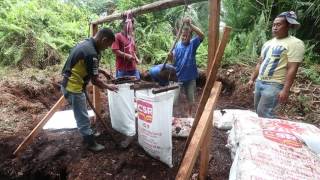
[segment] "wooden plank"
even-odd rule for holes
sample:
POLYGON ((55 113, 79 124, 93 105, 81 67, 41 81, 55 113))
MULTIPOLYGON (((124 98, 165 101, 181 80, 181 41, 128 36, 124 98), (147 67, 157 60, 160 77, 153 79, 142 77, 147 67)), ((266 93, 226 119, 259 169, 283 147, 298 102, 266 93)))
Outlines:
POLYGON ((215 82, 214 86, 211 91, 210 96, 205 106, 204 110, 195 130, 194 134, 191 139, 190 143, 187 148, 187 150, 185 156, 183 156, 183 159, 176 177, 176 180, 184 180, 189 179, 190 176, 197 157, 199 152, 200 146, 202 145, 206 135, 206 132, 208 128, 212 123, 213 114, 213 110, 218 99, 221 89, 221 82, 215 82))
POLYGON ((205 1, 207 0, 160 0, 140 7, 134 8, 130 10, 124 12, 112 14, 108 16, 104 17, 92 22, 92 24, 101 24, 107 22, 114 21, 112 20, 122 19, 123 15, 126 13, 131 12, 134 16, 139 15, 156 11, 158 11, 182 5, 185 5, 186 1, 189 4, 191 4, 199 2, 205 1))
POLYGON ((100 89, 96 86, 93 86, 93 105, 96 110, 96 112, 100 115, 102 112, 101 95, 100 89))
MULTIPOLYGON (((194 132, 197 125, 199 121, 205 106, 210 94, 210 91, 212 88, 216 79, 216 75, 222 58, 224 51, 225 48, 229 38, 229 36, 231 29, 230 27, 225 27, 224 30, 223 36, 221 42, 220 42, 211 68, 210 67, 210 72, 208 77, 199 103, 191 130, 189 135, 187 139, 185 147, 187 147, 188 147, 189 144, 194 132)), ((185 155, 186 149, 186 148, 184 150, 183 156, 185 155)))
POLYGON ((45 116, 37 125, 31 132, 23 141, 14 152, 13 155, 17 156, 18 155, 31 143, 32 143, 33 139, 37 136, 43 127, 47 122, 61 106, 64 104, 65 100, 64 96, 61 96, 60 98, 50 110, 45 116))
POLYGON ((176 89, 180 87, 179 85, 169 85, 171 86, 167 86, 154 89, 152 91, 153 94, 157 94, 163 92, 165 92, 171 90, 176 89))
MULTIPOLYGON (((212 61, 215 55, 217 48, 219 40, 219 35, 220 15, 220 5, 221 0, 209 0, 209 20, 208 25, 209 23, 208 40, 208 58, 207 67, 209 67, 213 66, 212 65, 212 61)), ((207 75, 209 74, 209 70, 211 69, 208 68, 207 71, 207 75)))
POLYGON ((204 140, 200 148, 200 162, 199 175, 199 179, 201 180, 205 180, 207 177, 209 161, 209 149, 211 145, 211 134, 213 127, 212 123, 210 123, 206 133, 205 133, 206 135, 204 140))

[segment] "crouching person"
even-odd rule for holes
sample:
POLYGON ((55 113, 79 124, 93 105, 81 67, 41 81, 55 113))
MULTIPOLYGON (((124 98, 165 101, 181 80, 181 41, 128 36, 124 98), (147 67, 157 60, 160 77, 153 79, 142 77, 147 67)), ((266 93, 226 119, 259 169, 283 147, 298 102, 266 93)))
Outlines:
POLYGON ((145 76, 147 79, 151 79, 156 82, 161 86, 165 86, 169 85, 169 82, 172 81, 177 81, 176 71, 174 66, 167 64, 159 64, 160 65, 155 65, 152 67, 151 67, 149 71, 145 72, 145 76))
POLYGON ((100 144, 96 143, 95 138, 94 140, 93 132, 90 126, 90 122, 88 114, 87 107, 85 92, 86 86, 90 81, 95 85, 102 89, 108 89, 113 91, 117 91, 117 86, 110 84, 105 84, 99 77, 99 73, 101 73, 107 77, 109 75, 101 69, 99 69, 100 53, 104 50, 110 47, 114 41, 115 37, 113 32, 109 28, 104 28, 99 30, 95 36, 91 38, 85 40, 76 45, 71 51, 62 71, 63 76, 63 80, 61 88, 62 92, 64 96, 68 101, 71 104, 79 131, 81 135, 89 150, 96 152, 103 150, 104 146, 100 144))

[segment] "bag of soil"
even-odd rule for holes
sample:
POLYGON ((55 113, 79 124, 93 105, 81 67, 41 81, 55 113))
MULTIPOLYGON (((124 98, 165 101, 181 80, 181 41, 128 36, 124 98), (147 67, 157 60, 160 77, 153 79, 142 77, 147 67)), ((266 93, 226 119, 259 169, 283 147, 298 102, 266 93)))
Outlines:
POLYGON ((118 87, 119 88, 118 92, 115 92, 108 90, 108 100, 110 113, 112 128, 113 128, 119 132, 127 136, 134 136, 136 132, 135 123, 135 114, 134 95, 134 91, 129 88, 131 84, 127 83, 123 84, 119 84, 118 87))
POLYGON ((138 120, 138 141, 145 151, 153 157, 160 160, 166 164, 170 167, 172 167, 172 115, 174 94, 173 90, 157 94, 153 94, 151 90, 136 91, 137 102, 138 120))

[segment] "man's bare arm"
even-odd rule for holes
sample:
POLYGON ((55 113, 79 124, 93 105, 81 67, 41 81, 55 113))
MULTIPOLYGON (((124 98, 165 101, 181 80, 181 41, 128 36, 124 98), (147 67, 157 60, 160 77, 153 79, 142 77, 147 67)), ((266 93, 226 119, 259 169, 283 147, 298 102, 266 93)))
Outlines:
POLYGON ((258 76, 260 67, 262 62, 262 59, 261 56, 258 60, 258 62, 252 74, 251 73, 251 77, 248 83, 248 85, 251 89, 253 85, 258 76))
POLYGON ((283 89, 280 92, 278 96, 278 99, 280 103, 284 103, 288 100, 290 89, 293 83, 296 76, 297 71, 299 67, 300 63, 296 62, 288 62, 287 67, 287 72, 283 89))
POLYGON ((116 91, 114 92, 118 91, 118 89, 116 85, 112 84, 107 84, 102 81, 101 80, 97 75, 95 76, 93 76, 91 80, 92 84, 97 86, 101 89, 108 89, 112 91, 116 91))
POLYGON ((127 53, 125 53, 119 50, 113 50, 113 51, 116 56, 123 57, 123 59, 130 61, 135 60, 135 57, 127 53))

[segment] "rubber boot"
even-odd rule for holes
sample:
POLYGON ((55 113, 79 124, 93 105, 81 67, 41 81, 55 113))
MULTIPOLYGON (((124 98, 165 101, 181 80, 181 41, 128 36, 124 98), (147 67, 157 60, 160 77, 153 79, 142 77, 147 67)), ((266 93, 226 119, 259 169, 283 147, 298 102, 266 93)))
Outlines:
POLYGON ((94 141, 94 136, 92 135, 87 135, 89 136, 84 136, 84 140, 87 145, 87 149, 94 152, 98 152, 103 150, 106 148, 103 145, 96 143, 95 139, 94 141))
POLYGON ((120 142, 120 146, 122 149, 126 149, 125 148, 129 147, 133 140, 134 140, 135 136, 126 136, 126 138, 122 141, 120 142))

